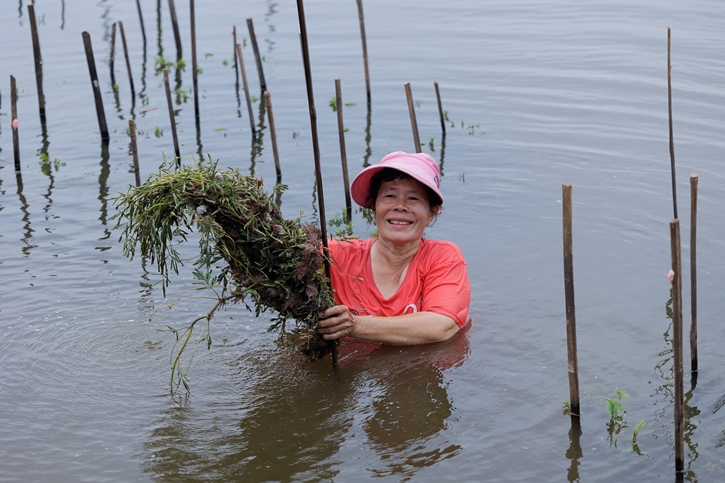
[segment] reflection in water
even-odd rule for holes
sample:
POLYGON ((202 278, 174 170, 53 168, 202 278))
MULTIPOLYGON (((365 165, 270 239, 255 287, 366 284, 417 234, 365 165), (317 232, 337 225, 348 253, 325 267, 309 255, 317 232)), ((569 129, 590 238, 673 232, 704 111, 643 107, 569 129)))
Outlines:
POLYGON ((256 133, 253 134, 250 156, 251 160, 250 167, 250 175, 256 176, 257 167, 256 166, 256 158, 260 156, 264 150, 264 132, 266 128, 265 122, 266 107, 264 101, 259 101, 259 119, 256 128, 256 133))
MULTIPOLYGON (((655 395, 664 402, 664 406, 654 412, 655 424, 653 435, 656 440, 662 433, 671 440, 669 443, 674 461, 674 426, 673 413, 668 409, 674 406, 674 368, 673 339, 671 335, 673 313, 672 306, 672 289, 670 289, 670 296, 665 306, 666 318, 671 320, 663 336, 666 348, 657 355, 662 358, 655 366, 653 371, 660 376, 662 383, 655 390, 655 395), (665 417, 664 422, 658 422, 665 417)), ((684 426, 683 433, 686 452, 685 473, 676 473, 676 481, 698 481, 692 467, 699 454, 697 450, 698 444, 693 441, 693 435, 697 427, 698 420, 694 420, 702 413, 697 407, 689 404, 694 396, 694 385, 684 396, 683 406, 684 416, 684 426)))
MULTIPOLYGON (((198 411, 190 407, 170 408, 160 413, 144 447, 152 455, 143 468, 156 481, 335 481, 344 465, 348 450, 368 457, 363 464, 375 476, 395 476, 397 481, 410 481, 419 471, 458 454, 462 449, 441 435, 455 411, 448 395, 443 370, 462 364, 469 354, 467 334, 461 333, 452 340, 432 347, 397 348, 347 342, 341 346, 340 370, 331 373, 327 365, 311 364, 295 354, 269 353, 262 350, 245 352, 232 364, 239 373, 234 379, 232 400, 214 403, 213 411, 198 411)), ((229 347, 230 351, 244 350, 245 345, 229 347)))
POLYGON ((157 37, 158 57, 163 58, 162 30, 162 17, 161 0, 157 0, 157 5, 156 9, 157 17, 157 37))
POLYGON ((582 434, 580 419, 579 417, 571 417, 571 427, 569 431, 569 435, 570 445, 565 454, 566 458, 570 460, 571 462, 567 472, 567 480, 571 483, 580 481, 579 470, 580 462, 579 460, 584 456, 580 444, 580 438, 582 434))
MULTIPOLYGON (((104 235, 98 241, 107 240, 111 237, 111 230, 107 227, 108 215, 108 177, 110 173, 108 142, 102 142, 101 147, 101 160, 100 164, 101 168, 99 176, 99 199, 101 206, 99 219, 104 228, 104 235)), ((110 250, 112 246, 100 246, 95 249, 102 251, 110 250)))
POLYGON ((444 131, 442 134, 441 141, 441 145, 439 161, 439 166, 441 178, 444 177, 444 166, 445 154, 446 138, 446 134, 444 131))
POLYGON ((21 172, 16 172, 17 193, 20 203, 21 212, 23 213, 22 221, 24 222, 23 229, 24 227, 24 235, 21 240, 23 244, 21 250, 24 256, 28 256, 31 249, 38 247, 31 244, 32 235, 34 230, 31 227, 30 218, 30 214, 28 210, 29 206, 26 198, 23 193, 23 182, 21 172))
POLYGON ((64 30, 65 20, 65 0, 61 0, 61 30, 64 30))
POLYGON ((370 166, 369 159, 372 152, 370 147, 371 137, 371 106, 369 102, 367 105, 366 127, 365 130, 365 147, 366 145, 365 153, 363 157, 363 168, 370 166))

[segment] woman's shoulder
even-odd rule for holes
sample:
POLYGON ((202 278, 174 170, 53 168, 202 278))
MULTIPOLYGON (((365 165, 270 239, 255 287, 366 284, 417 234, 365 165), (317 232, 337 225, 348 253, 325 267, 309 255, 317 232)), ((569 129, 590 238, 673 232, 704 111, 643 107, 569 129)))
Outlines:
POLYGON ((421 241, 421 248, 427 255, 436 257, 443 256, 448 256, 463 259, 463 255, 459 247, 453 242, 445 240, 436 240, 423 238, 421 241))
POLYGON ((368 251, 374 239, 361 239, 350 237, 343 238, 333 238, 328 241, 328 249, 332 257, 351 256, 368 251))

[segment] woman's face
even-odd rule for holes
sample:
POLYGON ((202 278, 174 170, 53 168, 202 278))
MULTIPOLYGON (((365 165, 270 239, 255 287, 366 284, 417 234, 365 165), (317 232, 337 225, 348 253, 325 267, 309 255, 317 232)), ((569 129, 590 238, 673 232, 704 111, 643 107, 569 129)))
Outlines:
POLYGON ((379 238, 397 245, 403 245, 419 241, 427 225, 433 220, 435 213, 431 208, 427 192, 424 186, 416 180, 410 179, 397 179, 390 181, 385 181, 381 184, 376 198, 374 212, 377 225, 379 238))

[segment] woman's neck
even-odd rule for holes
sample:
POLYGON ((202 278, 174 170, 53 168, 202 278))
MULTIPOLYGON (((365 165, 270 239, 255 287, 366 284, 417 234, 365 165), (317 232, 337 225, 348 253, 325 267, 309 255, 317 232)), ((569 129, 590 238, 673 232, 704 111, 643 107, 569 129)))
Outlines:
POLYGON ((388 298, 395 294, 405 278, 409 264, 417 252, 420 246, 420 239, 417 243, 409 244, 403 247, 393 245, 380 239, 379 239, 371 246, 371 263, 375 282, 379 290, 384 297, 388 298))

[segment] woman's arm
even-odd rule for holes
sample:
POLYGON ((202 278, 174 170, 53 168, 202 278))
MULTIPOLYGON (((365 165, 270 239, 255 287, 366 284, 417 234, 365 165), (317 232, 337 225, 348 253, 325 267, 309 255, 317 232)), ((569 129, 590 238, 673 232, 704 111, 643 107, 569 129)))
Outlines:
POLYGON ((395 345, 414 345, 442 341, 448 339, 458 331, 459 327, 451 317, 431 312, 422 312, 390 317, 382 317, 360 316, 352 314, 346 305, 337 305, 326 310, 325 317, 318 322, 318 332, 327 340, 334 340, 348 336, 395 345))

